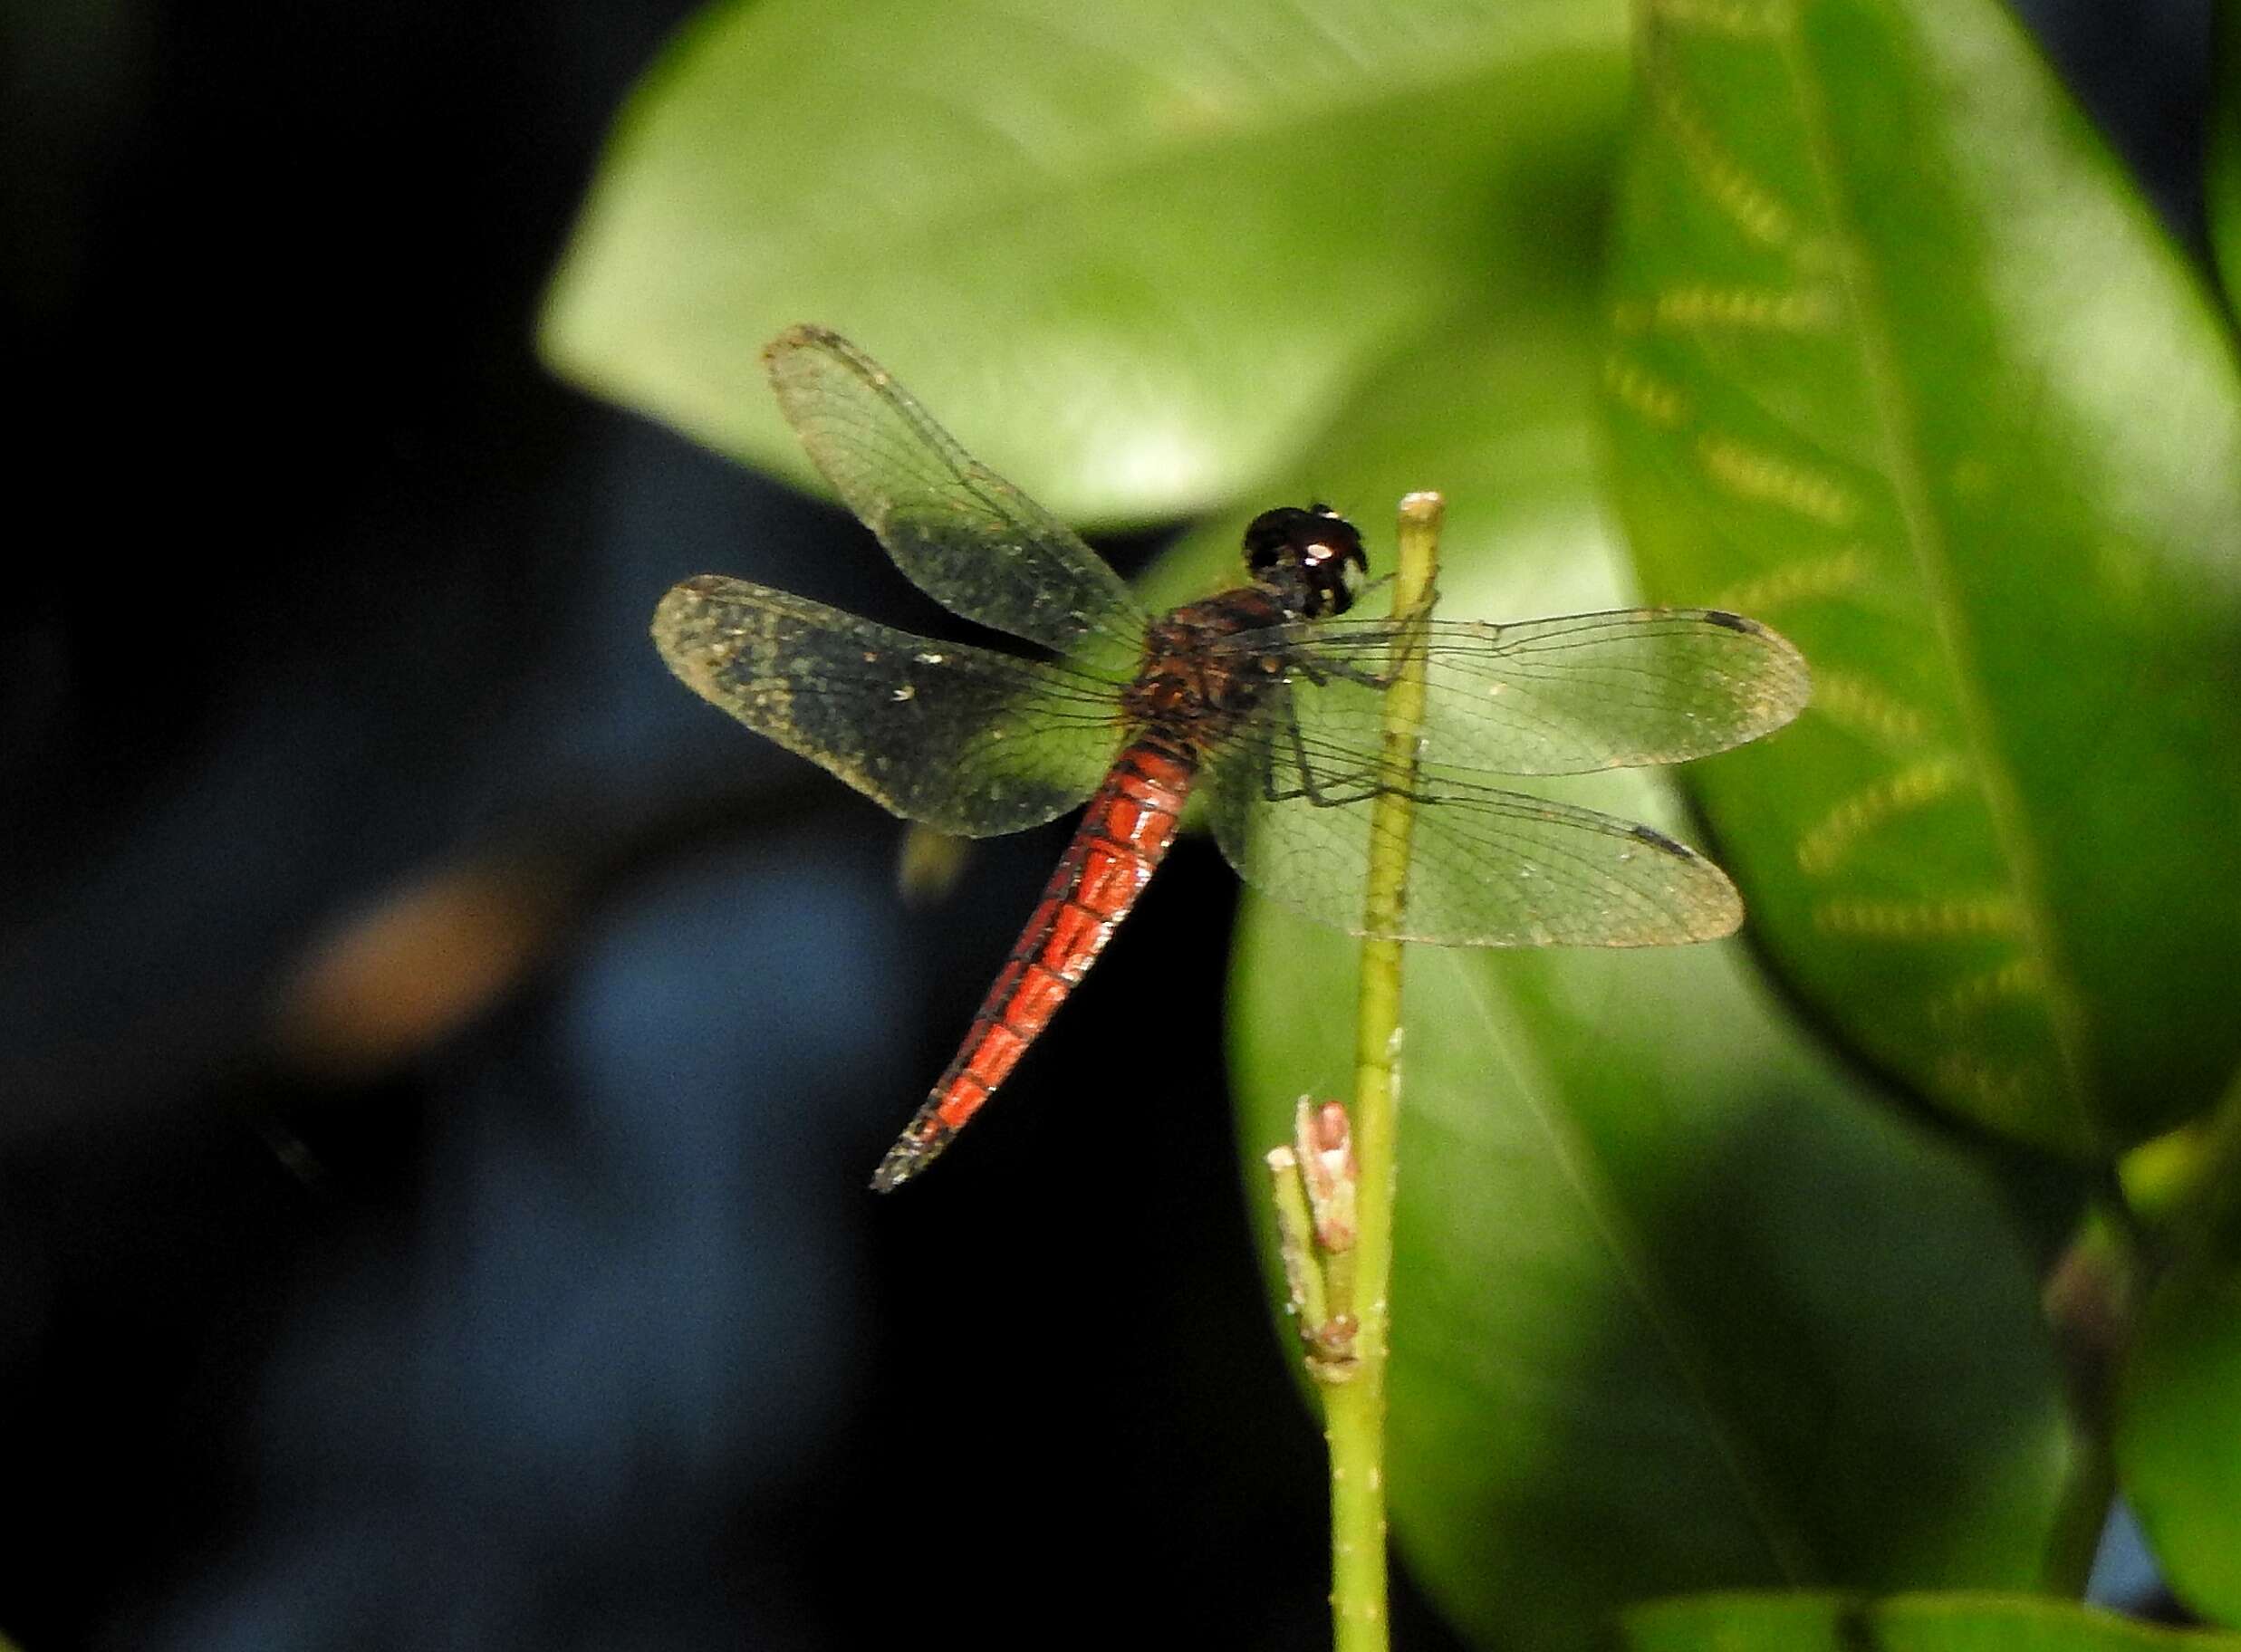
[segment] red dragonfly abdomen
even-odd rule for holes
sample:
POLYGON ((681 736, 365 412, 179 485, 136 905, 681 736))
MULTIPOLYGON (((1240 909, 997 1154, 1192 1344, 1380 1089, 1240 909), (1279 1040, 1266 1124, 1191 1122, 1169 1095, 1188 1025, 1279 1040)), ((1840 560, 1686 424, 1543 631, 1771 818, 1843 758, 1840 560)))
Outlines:
POLYGON ((995 1091, 1091 967, 1120 922, 1128 915, 1173 841, 1196 768, 1196 761, 1170 742, 1148 736, 1128 746, 1091 801, 1078 829, 952 1062, 876 1171, 870 1186, 882 1193, 898 1186, 935 1157, 995 1091))

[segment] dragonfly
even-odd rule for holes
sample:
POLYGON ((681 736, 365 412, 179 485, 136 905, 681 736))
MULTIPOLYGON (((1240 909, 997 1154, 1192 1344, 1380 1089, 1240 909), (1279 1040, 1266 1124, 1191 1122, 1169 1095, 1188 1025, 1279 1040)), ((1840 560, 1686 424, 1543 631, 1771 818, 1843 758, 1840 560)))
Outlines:
POLYGON ((969 455, 868 354, 830 330, 790 328, 763 351, 780 408, 818 469, 914 584, 955 615, 1037 647, 1035 657, 914 635, 774 589, 713 573, 679 582, 659 603, 652 634, 675 675, 712 704, 900 816, 947 834, 975 838, 1018 831, 1088 807, 952 1061, 871 1178, 889 1192, 925 1167, 984 1107, 1101 955, 1173 844, 1194 793, 1226 858, 1248 884, 1284 906, 1354 934, 1365 934, 1363 891, 1380 795, 1400 784, 1415 805, 1405 905, 1388 938, 1447 945, 1648 946, 1712 940, 1739 927, 1743 903, 1724 872, 1692 849, 1649 826, 1510 790, 1500 780, 1676 763, 1727 749, 1785 725, 1806 703, 1809 676, 1795 648, 1755 620, 1715 609, 1647 608, 1502 623, 1353 613, 1369 572, 1362 534, 1327 505, 1275 507, 1244 531, 1245 584, 1154 617, 1114 571, 1060 520, 969 455), (1384 697, 1402 641, 1421 659, 1426 688, 1419 764, 1400 783, 1380 755, 1384 697))

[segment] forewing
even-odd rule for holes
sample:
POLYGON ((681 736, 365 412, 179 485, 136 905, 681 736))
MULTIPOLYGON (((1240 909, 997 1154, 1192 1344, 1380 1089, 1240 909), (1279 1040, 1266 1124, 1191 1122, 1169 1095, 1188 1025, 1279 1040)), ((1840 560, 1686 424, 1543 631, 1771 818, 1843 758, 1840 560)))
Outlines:
POLYGON ((781 591, 720 576, 701 576, 674 587, 659 604, 652 629, 657 646, 675 674, 705 698, 758 732, 823 767, 893 812, 956 835, 986 836, 1024 829, 1063 813, 1092 792, 1120 747, 1112 687, 1066 668, 912 635, 781 591))
MULTIPOLYGON (((1717 610, 1629 610, 1505 624, 1434 620, 1424 626, 1427 687, 1425 752, 1431 760, 1457 769, 1520 775, 1550 775, 1676 763, 1725 750, 1786 725, 1804 706, 1811 685, 1803 659, 1787 640, 1755 621, 1717 610)), ((1339 619, 1241 634, 1224 642, 1226 651, 1275 654, 1291 663, 1296 713, 1308 737, 1331 745, 1374 751, 1382 717, 1381 679, 1390 668, 1397 621, 1339 619)))
POLYGON ((779 336, 764 354, 782 408, 813 460, 850 508, 872 530, 909 580, 947 609, 965 618, 1067 652, 1097 637, 1130 650, 1140 637, 1141 611, 1113 570, 1059 520, 965 452, 885 370, 849 341, 823 329, 800 325, 779 336))
MULTIPOLYGON (((1418 775, 1404 924, 1390 938, 1444 945, 1637 946, 1694 942, 1732 934, 1744 916, 1740 898, 1721 870, 1693 850, 1645 825, 1481 784, 1442 764, 1429 764, 1418 775)), ((1373 836, 1374 753, 1318 745, 1291 734, 1280 689, 1269 712, 1217 748, 1207 762, 1207 809, 1222 851, 1243 878, 1279 903, 1351 934, 1364 934, 1363 888, 1373 836)))

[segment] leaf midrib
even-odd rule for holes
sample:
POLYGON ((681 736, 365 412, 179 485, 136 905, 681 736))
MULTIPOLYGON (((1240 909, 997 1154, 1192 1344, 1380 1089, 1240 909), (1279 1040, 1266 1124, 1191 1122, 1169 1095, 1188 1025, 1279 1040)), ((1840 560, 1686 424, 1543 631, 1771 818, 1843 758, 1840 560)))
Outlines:
POLYGON ((1624 1215, 1622 1203, 1603 1175, 1592 1147, 1563 1110, 1563 1089, 1529 1053, 1511 1018, 1500 1012, 1482 962, 1477 968, 1452 953, 1439 955, 1441 965, 1459 971, 1485 1029, 1485 1044, 1508 1072, 1512 1090, 1523 1100, 1546 1144, 1552 1162, 1588 1217, 1623 1285, 1665 1355, 1715 1455, 1726 1471, 1742 1507, 1786 1585, 1803 1589, 1826 1580, 1793 1522, 1784 1520, 1775 1484, 1760 1468, 1744 1440, 1734 1430, 1717 1404, 1709 1375, 1716 1363, 1687 1331, 1683 1314, 1668 1298, 1649 1250, 1624 1215))
POLYGON ((1833 273, 1858 322, 1853 330, 1869 399, 1876 412, 1883 464, 1912 557, 1929 598, 1930 621, 1950 680, 1965 740, 1996 840, 2009 870, 2026 940, 2042 973, 2063 1084, 2082 1143, 2098 1144, 2100 1132, 2090 1104, 2085 1021, 2056 939, 2058 927, 2047 898, 2044 867, 2020 803, 2013 767, 1997 737, 1996 719, 1977 686, 1975 650, 1958 598, 1952 552, 1933 506, 1921 431, 1891 351, 1888 302, 1877 287, 1840 169, 1829 112, 1816 80, 1800 56, 1798 5, 1788 5, 1790 26, 1775 32, 1775 48, 1795 92, 1807 162, 1828 206, 1833 273))

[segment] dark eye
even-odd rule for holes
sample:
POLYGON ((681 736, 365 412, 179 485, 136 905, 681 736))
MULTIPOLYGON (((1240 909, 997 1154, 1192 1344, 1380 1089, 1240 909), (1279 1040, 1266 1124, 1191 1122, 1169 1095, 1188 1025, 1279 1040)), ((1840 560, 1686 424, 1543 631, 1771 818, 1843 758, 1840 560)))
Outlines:
POLYGON ((1244 532, 1243 543, 1247 567, 1255 576, 1262 575, 1296 555, 1296 540, 1303 523, 1313 521, 1310 514, 1296 507, 1276 507, 1256 516, 1244 532))

